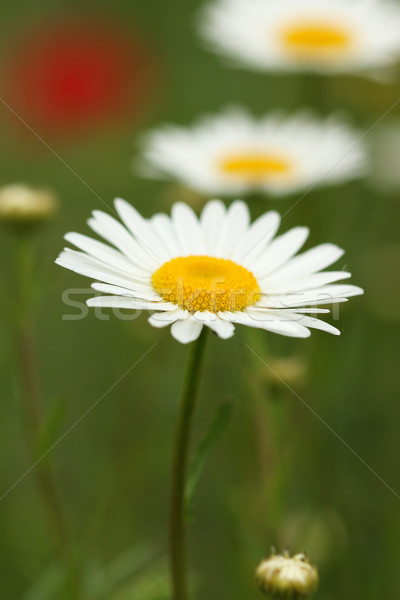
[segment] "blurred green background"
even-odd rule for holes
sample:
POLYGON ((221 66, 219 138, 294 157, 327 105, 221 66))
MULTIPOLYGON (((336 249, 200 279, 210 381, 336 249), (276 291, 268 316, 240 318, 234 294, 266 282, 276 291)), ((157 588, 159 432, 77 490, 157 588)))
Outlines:
MULTIPOLYGON (((219 59, 203 49, 195 33, 195 13, 203 3, 196 0, 152 3, 135 0, 98 1, 22 0, 2 8, 0 45, 2 72, 28 30, 74 15, 112 21, 142 39, 151 57, 151 81, 140 107, 117 124, 107 123, 67 136, 35 129, 54 152, 18 122, 5 105, 0 106, 0 184, 19 182, 54 189, 62 204, 57 219, 38 234, 35 242, 46 277, 35 326, 43 406, 46 412, 61 396, 67 410, 59 436, 77 422, 50 454, 71 537, 79 548, 93 597, 116 600, 169 598, 166 565, 168 501, 173 431, 187 348, 172 340, 169 331, 149 328, 144 315, 137 320, 97 319, 92 311, 82 320, 63 320, 63 315, 75 312, 61 301, 65 288, 89 288, 89 281, 53 265, 68 230, 90 233, 85 223, 92 209, 107 209, 116 195, 128 199, 146 216, 169 209, 174 200, 185 198, 198 210, 204 201, 173 183, 142 180, 131 172, 140 133, 165 121, 189 124, 201 113, 217 111, 228 104, 242 104, 258 115, 278 106, 290 110, 318 103, 318 112, 344 111, 355 125, 366 131, 400 98, 400 79, 385 85, 359 78, 336 77, 320 81, 299 75, 271 76, 225 68, 219 59), (101 397, 97 405, 80 421, 81 416, 101 397), (151 346, 151 351, 127 373, 151 346)), ((213 453, 198 488, 188 534, 194 598, 249 600, 260 596, 254 582, 254 569, 272 545, 298 552, 305 549, 320 568, 319 600, 399 599, 400 478, 399 461, 399 299, 400 288, 399 189, 389 174, 400 167, 400 141, 382 164, 384 134, 397 126, 395 108, 365 139, 372 157, 369 177, 361 182, 311 191, 289 212, 296 199, 248 198, 253 218, 272 207, 285 214, 281 232, 299 224, 311 227, 308 247, 330 240, 347 249, 343 264, 353 273, 352 282, 365 288, 365 296, 340 306, 337 324, 343 335, 337 338, 316 331, 309 340, 286 339, 263 332, 252 332, 251 344, 269 365, 278 357, 299 360, 304 373, 294 378, 283 372, 293 391, 271 379, 269 370, 249 353, 247 332, 239 327, 234 338, 226 342, 210 336, 195 425, 194 446, 203 435, 221 402, 229 398, 235 403, 231 423, 213 453)), ((0 502, 0 593, 2 600, 63 598, 57 590, 57 564, 44 510, 31 471, 0 502)), ((32 465, 21 422, 12 328, 5 316, 0 321, 0 391, 1 495, 32 465)), ((7 275, 13 262, 13 241, 10 232, 0 231, 2 297, 13 302, 7 275)))

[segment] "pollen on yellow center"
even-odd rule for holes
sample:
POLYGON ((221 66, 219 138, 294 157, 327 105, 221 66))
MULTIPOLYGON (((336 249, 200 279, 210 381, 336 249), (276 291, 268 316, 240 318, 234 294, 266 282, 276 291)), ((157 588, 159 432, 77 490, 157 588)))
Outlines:
POLYGON ((221 160, 220 165, 221 170, 226 174, 243 178, 248 181, 253 182, 258 182, 266 179, 270 179, 278 176, 287 175, 291 169, 291 164, 287 159, 276 155, 252 151, 254 152, 246 152, 238 153, 227 156, 221 160))
POLYGON ((260 289, 254 275, 244 267, 230 260, 206 256, 187 256, 172 259, 161 266, 152 276, 152 282, 155 289, 167 302, 171 302, 192 313, 199 311, 209 311, 215 313, 219 311, 240 311, 254 304, 260 297, 260 289))
POLYGON ((333 54, 346 50, 351 46, 352 38, 349 31, 339 25, 316 23, 302 23, 287 27, 282 33, 282 40, 286 49, 292 53, 302 56, 312 58, 323 58, 333 54))

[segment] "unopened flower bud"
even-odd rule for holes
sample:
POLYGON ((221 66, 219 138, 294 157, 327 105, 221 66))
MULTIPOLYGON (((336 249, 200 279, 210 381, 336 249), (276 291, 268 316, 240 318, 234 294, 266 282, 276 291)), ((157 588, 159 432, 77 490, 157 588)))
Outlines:
POLYGON ((282 554, 273 554, 267 559, 261 562, 256 572, 256 578, 261 590, 276 600, 296 600, 309 597, 316 590, 318 583, 318 572, 316 567, 311 565, 304 554, 297 554, 290 558, 290 554, 286 552, 282 554))
POLYGON ((32 226, 43 222, 51 218, 55 212, 57 207, 57 202, 54 194, 47 190, 41 189, 34 189, 22 184, 11 184, 0 188, 0 221, 15 226, 32 226))

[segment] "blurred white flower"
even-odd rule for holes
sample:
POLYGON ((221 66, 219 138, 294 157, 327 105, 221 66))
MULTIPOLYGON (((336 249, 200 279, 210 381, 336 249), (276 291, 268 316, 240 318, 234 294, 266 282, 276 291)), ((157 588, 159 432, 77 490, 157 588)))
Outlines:
POLYGON ((289 117, 277 112, 257 119, 238 107, 225 110, 222 114, 201 119, 193 126, 187 128, 169 125, 149 133, 143 141, 143 160, 138 166, 142 173, 154 177, 172 177, 197 190, 207 194, 235 196, 258 190, 273 195, 281 195, 309 189, 316 185, 336 184, 362 175, 367 164, 360 133, 347 126, 339 117, 332 116, 322 121, 305 110, 289 117))
POLYGON ((155 311, 148 320, 152 326, 161 327, 171 325, 172 336, 183 344, 198 339, 203 326, 207 326, 224 339, 233 336, 235 323, 263 329, 288 336, 305 338, 310 335, 310 327, 336 334, 340 332, 333 326, 309 315, 330 312, 317 306, 345 301, 348 297, 364 293, 354 285, 330 285, 335 281, 346 279, 351 275, 344 271, 319 272, 342 257, 343 251, 335 245, 323 244, 294 257, 307 238, 309 230, 299 226, 274 239, 281 218, 273 211, 266 213, 251 224, 247 205, 241 201, 234 202, 228 209, 218 200, 207 202, 199 219, 188 205, 179 202, 173 206, 171 217, 161 213, 145 220, 127 201, 116 199, 115 207, 123 223, 100 211, 95 211, 87 224, 115 248, 75 232, 67 234, 65 239, 82 251, 65 249, 56 261, 59 265, 101 282, 91 285, 95 290, 112 295, 90 298, 87 303, 91 306, 155 311))
POLYGON ((400 59, 400 5, 392 0, 215 0, 205 10, 200 21, 201 34, 215 51, 231 59, 231 64, 263 71, 312 71, 326 74, 359 72, 373 77, 378 69, 392 65, 400 59))

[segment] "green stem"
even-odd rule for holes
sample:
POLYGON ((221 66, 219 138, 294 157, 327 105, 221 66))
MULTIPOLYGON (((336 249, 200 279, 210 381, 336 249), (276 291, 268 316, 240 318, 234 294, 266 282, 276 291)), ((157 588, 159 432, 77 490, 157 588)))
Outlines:
MULTIPOLYGON (((33 273, 32 250, 29 239, 19 239, 17 274, 18 297, 15 334, 17 355, 22 388, 21 399, 26 431, 29 447, 33 462, 38 459, 38 448, 43 423, 35 353, 35 346, 30 324, 32 317, 30 313, 30 302, 32 290, 33 273)), ((53 536, 56 550, 67 572, 67 581, 70 597, 76 600, 82 600, 81 587, 79 577, 73 554, 70 548, 67 530, 65 525, 63 512, 61 508, 51 466, 45 459, 38 463, 34 470, 37 484, 53 536)))
POLYGON ((184 384, 180 403, 175 435, 170 508, 170 537, 169 546, 172 587, 173 592, 172 596, 173 600, 187 600, 186 554, 184 497, 191 430, 202 361, 208 328, 204 327, 200 337, 191 349, 188 359, 184 384))

